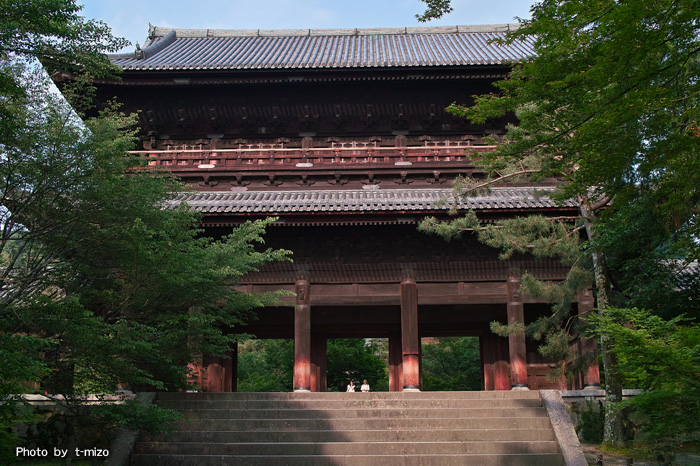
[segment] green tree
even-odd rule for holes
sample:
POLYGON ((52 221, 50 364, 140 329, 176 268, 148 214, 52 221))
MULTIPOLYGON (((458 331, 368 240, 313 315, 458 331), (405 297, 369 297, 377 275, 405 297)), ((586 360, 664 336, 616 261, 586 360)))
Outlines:
MULTIPOLYGON (((82 8, 75 0, 0 0, 0 60, 22 60, 27 61, 40 60, 50 73, 60 69, 67 72, 88 73, 100 77, 115 73, 117 69, 104 54, 117 51, 130 44, 127 40, 113 36, 109 27, 101 21, 87 20, 78 14, 82 8)), ((4 97, 20 97, 24 92, 24 86, 18 76, 7 67, 0 69, 0 94, 4 97)), ((13 130, 15 113, 11 111, 12 102, 8 99, 1 99, 0 107, 0 142, 5 143, 13 138, 13 130)))
POLYGON ((643 393, 621 403, 620 408, 631 407, 644 418, 641 438, 664 465, 672 465, 677 451, 683 443, 700 441, 700 341, 700 326, 692 325, 678 317, 668 321, 645 310, 612 308, 605 313, 590 318, 597 334, 605 334, 609 340, 609 349, 615 352, 619 362, 618 369, 623 379, 634 386, 646 389, 643 393))
POLYGON ((478 338, 470 337, 441 337, 438 341, 422 342, 422 374, 424 391, 477 391, 482 389, 481 365, 478 338))
POLYGON ((293 340, 248 340, 239 346, 238 361, 238 391, 245 392, 290 392, 293 388, 293 373, 294 351, 293 340))
POLYGON ((451 4, 451 0, 422 0, 420 1, 426 5, 425 11, 421 14, 416 14, 416 19, 420 22, 427 22, 434 19, 437 19, 453 11, 451 4))
MULTIPOLYGON (((526 175, 537 180, 553 178, 559 181, 558 199, 576 199, 580 207, 580 223, 558 226, 551 220, 514 220, 512 228, 500 223, 501 233, 483 231, 474 216, 451 227, 457 230, 474 229, 510 250, 535 252, 537 244, 522 242, 534 236, 547 237, 539 246, 564 244, 581 229, 586 229, 588 242, 579 248, 584 254, 572 262, 584 266, 587 256, 594 274, 598 308, 603 311, 611 305, 611 285, 606 254, 614 254, 618 271, 626 272, 624 290, 633 291, 635 268, 624 260, 625 240, 637 234, 626 225, 614 224, 631 204, 651 206, 655 222, 633 222, 648 237, 654 228, 659 230, 651 249, 660 254, 664 248, 683 261, 697 259, 698 167, 698 99, 700 87, 698 4, 692 0, 645 2, 546 0, 532 6, 532 20, 522 21, 521 28, 508 35, 507 41, 525 40, 534 43, 535 54, 515 67, 508 80, 497 83, 497 93, 476 97, 474 106, 452 105, 450 111, 479 123, 510 112, 518 117, 518 125, 510 127, 498 150, 481 161, 491 176, 486 180, 465 180, 455 188, 461 194, 474 193, 492 184, 526 175), (606 205, 605 213, 597 210, 606 205)), ((605 335, 601 343, 606 379, 607 401, 612 404, 622 400, 614 352, 607 352, 605 335)), ((612 408, 606 412, 605 440, 616 445, 622 441, 620 418, 612 408)), ((563 311, 551 324, 560 325, 567 305, 555 307, 554 316, 563 311)), ((646 253, 645 265, 664 257, 646 253)), ((553 291, 530 281, 532 291, 553 291)), ((563 332, 553 332, 558 338, 563 348, 565 341, 563 332)), ((444 228, 428 224, 427 229, 444 228)))
POLYGON ((90 87, 80 84, 116 71, 104 53, 116 51, 129 43, 113 37, 105 24, 81 18, 75 0, 0 1, 0 362, 0 443, 9 447, 16 442, 11 429, 19 420, 32 420, 17 394, 39 388, 53 394, 74 415, 68 421, 74 428, 78 422, 139 427, 160 426, 173 416, 156 408, 141 409, 135 402, 95 409, 84 417, 81 393, 111 393, 121 387, 189 388, 187 364, 202 354, 224 354, 236 337, 229 332, 252 308, 275 301, 274 295, 245 295, 234 290, 238 278, 268 261, 286 258, 287 252, 266 250, 261 237, 268 222, 246 223, 219 241, 210 240, 194 227, 200 219, 185 206, 171 207, 167 201, 182 187, 170 177, 140 168, 141 161, 125 153, 134 146, 134 115, 122 115, 114 104, 98 117, 83 121, 63 99, 54 93, 36 59, 50 72, 59 70, 72 76, 76 85, 66 85, 63 90, 79 110, 90 96, 90 87))
POLYGON ((388 391, 388 379, 387 364, 374 341, 356 338, 354 339, 338 339, 328 340, 327 349, 327 386, 329 391, 337 391, 341 387, 346 387, 350 380, 354 381, 359 392, 359 386, 364 379, 368 380, 372 391, 388 391))
MULTIPOLYGON (((120 387, 189 388, 187 364, 202 354, 222 355, 237 337, 228 331, 241 322, 252 308, 276 302, 276 295, 246 295, 233 288, 240 276, 271 260, 286 259, 287 252, 260 248, 265 227, 272 220, 245 223, 217 242, 204 236, 194 226, 199 218, 185 206, 172 207, 166 202, 182 187, 169 176, 138 168, 142 161, 125 153, 134 146, 134 116, 125 116, 110 108, 99 117, 82 122, 67 103, 49 89, 39 70, 27 70, 16 64, 10 72, 23 72, 16 82, 23 82, 26 91, 7 105, 14 113, 13 140, 2 143, 0 178, 2 227, 0 231, 0 355, 0 385, 2 428, 7 434, 18 412, 10 402, 31 382, 54 395, 66 395, 56 399, 75 413, 82 413, 80 395, 87 393, 113 393, 120 387)), ((115 411, 102 410, 101 421, 113 419, 115 411)), ((143 413, 117 410, 132 416, 132 423, 143 413)))
MULTIPOLYGON (((287 392, 292 390, 294 342, 290 340, 248 340, 239 348, 238 379, 238 391, 264 392, 273 391, 287 392)), ((337 391, 342 386, 343 392, 350 379, 360 383, 364 378, 368 380, 373 391, 388 391, 387 358, 375 340, 355 339, 333 339, 327 341, 327 391, 337 391)))

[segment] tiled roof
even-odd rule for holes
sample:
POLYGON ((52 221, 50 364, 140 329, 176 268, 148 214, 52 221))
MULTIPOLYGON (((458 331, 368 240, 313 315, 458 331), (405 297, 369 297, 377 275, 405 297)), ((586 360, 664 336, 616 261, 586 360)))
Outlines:
POLYGON ((171 29, 152 27, 145 47, 136 53, 125 53, 111 56, 113 62, 126 70, 173 70, 290 69, 451 66, 468 65, 488 65, 518 62, 533 54, 532 43, 518 42, 500 45, 491 42, 495 39, 503 39, 507 31, 518 25, 496 25, 492 26, 468 26, 374 29, 276 30, 201 30, 171 29))
MULTIPOLYGON (((196 211, 208 214, 244 214, 325 213, 377 212, 396 211, 448 211, 451 207, 450 202, 440 202, 444 199, 452 200, 452 191, 448 189, 380 189, 374 190, 264 191, 183 193, 168 203, 172 208, 185 201, 196 211)), ((460 209, 490 210, 499 209, 535 209, 563 207, 575 207, 571 200, 559 205, 545 195, 551 188, 511 187, 513 188, 494 188, 491 193, 459 200, 460 209)))

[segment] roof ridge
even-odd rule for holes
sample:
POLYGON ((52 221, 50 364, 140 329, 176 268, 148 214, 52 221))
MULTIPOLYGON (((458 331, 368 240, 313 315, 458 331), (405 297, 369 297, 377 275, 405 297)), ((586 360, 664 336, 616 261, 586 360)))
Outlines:
POLYGON ((416 27, 381 28, 348 28, 326 29, 214 29, 185 29, 150 26, 148 35, 149 39, 164 37, 174 30, 178 38, 236 37, 275 37, 298 36, 344 36, 387 35, 439 34, 505 32, 516 30, 521 26, 517 23, 506 23, 504 24, 481 25, 432 26, 416 27))

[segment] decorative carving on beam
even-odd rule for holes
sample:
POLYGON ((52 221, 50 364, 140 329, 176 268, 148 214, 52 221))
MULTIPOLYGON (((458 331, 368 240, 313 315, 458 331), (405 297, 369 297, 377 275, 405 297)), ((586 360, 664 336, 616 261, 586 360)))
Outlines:
POLYGON ((204 174, 203 177, 203 181, 197 184, 201 187, 205 187, 209 188, 217 186, 219 182, 217 179, 212 179, 210 175, 208 174, 204 174))
POLYGON ((436 170, 437 171, 433 171, 433 176, 425 179, 427 182, 434 185, 437 184, 443 184, 447 182, 447 177, 443 176, 441 176, 441 172, 436 170))
POLYGON ((399 173, 399 178, 395 178, 393 181, 397 184, 401 184, 406 185, 413 183, 413 180, 408 178, 408 172, 404 171, 403 171, 399 173))
POLYGON ((300 175, 298 180, 296 182, 297 185, 302 186, 309 186, 315 184, 315 180, 313 178, 309 178, 309 173, 305 173, 300 175))
POLYGON ((332 185, 335 186, 339 186, 344 185, 348 183, 348 178, 344 176, 339 172, 336 172, 329 178, 327 182, 332 185))
POLYGON ((268 186, 278 186, 282 184, 282 180, 274 174, 268 174, 268 180, 262 183, 265 185, 268 186))
POLYGON ((247 186, 252 182, 248 179, 244 179, 243 174, 238 173, 234 175, 234 179, 233 184, 240 187, 247 186))

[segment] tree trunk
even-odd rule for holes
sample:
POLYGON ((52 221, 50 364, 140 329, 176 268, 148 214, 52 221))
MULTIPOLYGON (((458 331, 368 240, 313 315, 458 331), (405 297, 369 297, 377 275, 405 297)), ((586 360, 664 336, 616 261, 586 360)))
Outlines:
MULTIPOLYGON (((602 356, 605 381, 605 396, 604 441, 612 446, 620 446, 623 442, 624 438, 622 412, 614 408, 615 404, 622 401, 622 382, 617 368, 618 364, 616 356, 613 352, 608 350, 606 335, 601 335, 600 350, 602 356)), ((610 304, 610 282, 604 253, 593 250, 592 257, 596 289, 596 297, 598 312, 603 314, 610 304)), ((593 241, 595 234, 593 227, 596 221, 595 211, 590 207, 590 202, 587 196, 582 196, 579 200, 579 207, 589 241, 593 241)))

